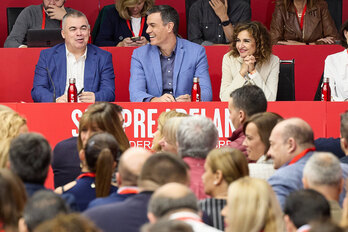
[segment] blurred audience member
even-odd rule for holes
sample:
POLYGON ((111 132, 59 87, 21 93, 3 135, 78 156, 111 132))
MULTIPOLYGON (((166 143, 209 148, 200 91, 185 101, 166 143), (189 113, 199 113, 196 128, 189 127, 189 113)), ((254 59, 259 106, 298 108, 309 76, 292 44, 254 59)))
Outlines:
POLYGON ((340 115, 340 146, 344 153, 345 153, 345 157, 341 158, 341 162, 346 163, 348 163, 348 110, 340 115))
POLYGON ((25 206, 27 198, 24 186, 21 180, 17 176, 7 169, 0 168, 0 231, 9 232, 17 232, 18 221, 21 216, 25 206))
POLYGON ((200 232, 204 231, 209 232, 216 232, 220 231, 203 223, 199 214, 198 204, 197 199, 194 193, 186 186, 182 184, 176 183, 169 183, 157 189, 151 198, 149 203, 148 210, 148 217, 150 222, 153 223, 162 218, 167 218, 171 220, 178 220, 183 221, 192 226, 194 232, 200 232))
POLYGON ((153 140, 152 147, 151 149, 156 152, 161 151, 161 147, 159 143, 159 142, 163 137, 163 131, 162 133, 163 128, 166 123, 167 120, 173 117, 182 117, 187 116, 187 114, 175 111, 176 110, 171 110, 169 111, 165 111, 161 113, 157 120, 157 129, 153 134, 153 140))
POLYGON ((193 42, 203 45, 222 44, 227 44, 232 41, 233 27, 236 23, 248 21, 251 19, 251 11, 250 6, 247 2, 240 0, 199 0, 193 3, 189 10, 188 27, 188 39, 193 42))
POLYGON ((139 193, 126 199, 125 201, 114 204, 110 204, 90 209, 84 212, 86 216, 105 232, 114 232, 116 227, 118 232, 138 232, 141 226, 148 222, 147 211, 148 203, 152 194, 156 189, 165 184, 171 182, 176 182, 188 185, 189 181, 187 167, 183 161, 177 157, 173 156, 172 154, 162 153, 158 153, 149 157, 144 164, 138 181, 139 193))
POLYGON ((308 123, 299 118, 291 118, 279 122, 273 129, 270 136, 270 148, 267 154, 273 159, 275 169, 279 169, 267 180, 276 194, 281 206, 284 207, 286 197, 292 192, 303 188, 302 177, 303 169, 307 161, 312 155, 315 149, 314 144, 314 137, 312 129, 308 123))
POLYGON ((117 182, 118 186, 118 190, 112 193, 107 197, 98 198, 90 202, 87 208, 92 208, 98 206, 123 201, 129 197, 139 192, 138 185, 138 181, 143 165, 148 158, 152 153, 142 148, 130 148, 124 152, 121 157, 118 167, 118 171, 116 175, 117 182))
POLYGON ((292 193, 286 198, 284 209, 284 219, 286 226, 286 232, 292 232, 309 231, 310 228, 309 224, 313 221, 322 221, 330 219, 330 207, 328 202, 323 195, 316 191, 311 189, 306 189, 304 190, 299 190, 292 193))
POLYGON ((89 106, 87 111, 84 112, 79 122, 79 133, 78 137, 72 137, 62 141, 55 146, 53 153, 53 158, 52 165, 54 176, 55 188, 62 186, 76 179, 81 171, 79 153, 84 146, 88 138, 95 132, 107 132, 112 135, 113 135, 117 142, 120 150, 123 152, 130 147, 128 139, 123 129, 124 117, 123 119, 122 112, 123 108, 119 105, 106 102, 98 102, 89 106))
POLYGON ((331 213, 331 217, 334 222, 339 223, 342 217, 342 210, 339 204, 339 200, 340 194, 343 190, 344 180, 342 174, 342 170, 345 169, 346 174, 348 171, 348 165, 343 164, 342 169, 339 161, 333 154, 324 152, 315 152, 313 156, 309 159, 305 165, 303 172, 303 177, 302 181, 305 189, 313 189, 317 191, 323 195, 329 203, 331 213))
POLYGON ((233 131, 232 136, 228 138, 231 142, 227 146, 238 149, 247 155, 246 151, 246 147, 242 144, 245 139, 245 135, 243 132, 243 124, 253 115, 257 113, 264 112, 267 110, 267 101, 263 92, 260 88, 254 85, 246 85, 233 91, 230 95, 228 103, 228 107, 230 115, 229 117, 235 130, 233 131))
POLYGON ((248 164, 246 159, 242 152, 236 149, 226 147, 214 149, 208 153, 204 166, 205 171, 202 177, 205 193, 211 197, 199 201, 199 205, 202 211, 207 214, 209 220, 208 224, 212 223, 213 226, 218 229, 224 231, 224 219, 220 211, 225 207, 227 198, 228 187, 231 183, 239 178, 249 175, 248 164))
POLYGON ((162 151, 164 152, 168 152, 173 154, 178 155, 177 146, 177 140, 176 136, 179 125, 180 125, 183 118, 181 117, 175 117, 168 119, 162 130, 163 137, 162 138, 159 142, 162 151))
POLYGON ((143 232, 194 232, 191 226, 188 224, 184 222, 176 220, 161 219, 161 220, 156 221, 156 223, 148 223, 143 226, 142 227, 140 231, 143 232))
POLYGON ((35 193, 28 201, 25 207, 22 218, 20 219, 18 224, 19 228, 19 232, 32 232, 37 226, 43 222, 55 218, 59 214, 66 214, 70 211, 64 200, 58 195, 53 192, 44 190, 40 190, 35 193))
POLYGON ((270 112, 265 112, 261 113, 258 113, 252 116, 244 123, 243 127, 243 131, 245 135, 245 139, 243 144, 246 148, 247 152, 247 156, 249 160, 257 163, 250 163, 249 166, 250 176, 252 177, 261 178, 266 180, 273 174, 275 170, 273 166, 273 162, 267 154, 270 146, 269 138, 272 130, 277 123, 283 119, 280 115, 270 112))
POLYGON ((88 232, 101 232, 101 230, 96 227, 92 222, 81 215, 79 214, 74 213, 72 214, 61 214, 54 218, 39 225, 34 231, 35 232, 88 232))
POLYGON ((23 133, 27 132, 28 130, 26 119, 21 116, 16 112, 11 109, 7 109, 7 107, 3 106, 2 105, 3 110, 0 110, 0 164, 0 168, 4 168, 8 166, 8 154, 10 146, 11 141, 20 134, 23 133))
POLYGON ((154 5, 154 0, 117 0, 114 7, 107 8, 104 13, 103 11, 103 16, 99 31, 94 43, 98 46, 116 46, 120 47, 137 46, 141 46, 147 44, 150 39, 148 34, 146 33, 147 27, 146 21, 147 19, 146 12, 154 5))
POLYGON ((56 189, 55 192, 61 194, 68 193, 74 196, 79 210, 84 211, 87 207, 89 203, 97 197, 105 197, 118 190, 116 186, 111 185, 111 179, 121 155, 122 154, 114 137, 108 133, 104 132, 102 133, 96 133, 89 138, 80 152, 80 158, 82 165, 81 175, 74 181, 56 189))
POLYGON ((270 30, 273 44, 292 45, 319 44, 334 44, 337 37, 337 30, 328 8, 327 2, 324 0, 277 0, 270 27, 270 30))
POLYGON ((330 220, 320 220, 316 221, 312 222, 314 223, 310 223, 311 230, 310 228, 309 232, 345 232, 348 230, 345 230, 338 225, 334 222, 330 220))
POLYGON ((348 55, 347 51, 348 45, 348 20, 342 24, 340 35, 341 43, 345 50, 328 56, 325 61, 324 74, 324 78, 329 78, 329 83, 331 90, 331 101, 348 101, 348 91, 345 87, 348 83, 348 69, 347 71, 348 55))
POLYGON ((211 150, 215 148, 218 140, 218 132, 212 120, 204 116, 199 116, 195 115, 197 116, 187 117, 182 119, 178 129, 177 130, 177 136, 178 154, 180 155, 190 168, 190 174, 191 182, 190 186, 192 190, 196 195, 198 199, 202 199, 207 197, 204 192, 204 187, 201 176, 203 175, 204 171, 204 167, 205 159, 208 154, 211 150))
POLYGON ((279 58, 272 54, 272 48, 270 35, 267 29, 259 22, 253 21, 255 22, 241 23, 235 27, 230 51, 223 56, 222 71, 222 76, 220 92, 220 97, 221 101, 226 101, 229 99, 231 92, 245 85, 256 85, 262 89, 268 101, 275 101, 276 99, 278 86, 279 64, 279 58))
POLYGON ((249 232, 253 231, 257 232, 261 231, 266 232, 284 232, 284 226, 282 218, 282 213, 279 204, 271 187, 267 183, 267 182, 261 179, 248 177, 244 177, 235 181, 229 186, 228 193, 227 206, 223 209, 222 213, 225 217, 225 232, 230 232, 234 231, 243 232, 249 232))
POLYGON ((41 5, 31 5, 23 9, 23 11, 19 14, 13 27, 10 33, 5 42, 4 47, 23 48, 27 48, 27 36, 28 30, 33 29, 41 29, 60 28, 63 17, 65 15, 72 9, 64 7, 66 0, 43 0, 41 5))
POLYGON ((51 148, 48 142, 42 135, 34 133, 25 133, 20 135, 16 138, 12 140, 10 147, 9 153, 10 169, 21 178, 25 186, 26 192, 30 198, 36 191, 40 190, 45 189, 44 184, 48 173, 51 157, 51 148))

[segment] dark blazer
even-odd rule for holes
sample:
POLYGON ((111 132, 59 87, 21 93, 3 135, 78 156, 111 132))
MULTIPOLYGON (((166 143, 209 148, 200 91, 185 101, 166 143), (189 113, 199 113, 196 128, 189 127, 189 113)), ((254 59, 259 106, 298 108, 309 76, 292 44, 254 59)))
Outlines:
MULTIPOLYGON (((282 0, 278 0, 273 14, 271 23, 270 27, 270 31, 272 39, 272 43, 275 44, 279 41, 292 40, 309 43, 316 42, 318 39, 326 37, 331 36, 337 39, 337 30, 333 20, 328 9, 326 1, 322 0, 318 1, 316 5, 311 8, 307 8, 306 12, 304 16, 304 21, 303 32, 301 31, 299 22, 296 14, 295 7, 292 3, 285 7, 282 0)), ((316 43, 320 44, 323 42, 318 42, 316 43)))
POLYGON ((148 203, 153 192, 142 192, 126 199, 125 201, 93 208, 86 211, 83 214, 96 224, 103 232, 139 232, 140 227, 144 224, 148 222, 147 213, 147 209, 148 203))
MULTIPOLYGON (((100 27, 98 35, 97 35, 94 43, 98 46, 115 46, 125 38, 133 36, 129 28, 125 19, 121 18, 118 12, 114 6, 110 8, 106 9, 100 27)), ((143 30, 141 36, 144 36, 149 42, 149 36, 146 32, 147 27, 146 20, 146 16, 143 30)))
MULTIPOLYGON (((34 102, 53 102, 53 87, 49 77, 50 74, 54 83, 56 91, 56 98, 57 98, 63 95, 65 91, 67 77, 66 52, 65 44, 63 43, 41 51, 39 60, 36 66, 33 87, 31 93, 34 102)), ((84 81, 84 91, 94 92, 96 101, 115 101, 115 78, 111 53, 103 50, 94 45, 88 44, 87 47, 87 57, 85 62, 84 81)))

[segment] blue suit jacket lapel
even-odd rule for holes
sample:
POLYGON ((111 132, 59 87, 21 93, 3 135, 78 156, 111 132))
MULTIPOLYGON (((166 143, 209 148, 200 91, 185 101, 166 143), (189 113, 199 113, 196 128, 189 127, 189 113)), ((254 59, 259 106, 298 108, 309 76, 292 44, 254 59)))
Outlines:
MULTIPOLYGON (((151 66, 151 64, 152 62, 153 72, 155 76, 154 78, 155 78, 158 90, 159 90, 159 94, 162 95, 163 91, 162 76, 162 75, 159 51, 157 47, 158 46, 151 46, 151 53, 149 62, 151 66)), ((153 86, 148 87, 151 88, 153 88, 153 86)))
POLYGON ((48 70, 52 73, 57 73, 57 75, 52 76, 55 85, 57 98, 64 94, 65 89, 66 85, 67 75, 67 67, 66 52, 65 45, 64 45, 60 47, 59 47, 54 55, 54 59, 56 70, 48 70), (57 81, 54 80, 56 79, 57 81))
POLYGON ((92 46, 88 46, 87 51, 87 57, 85 62, 84 79, 84 87, 85 91, 95 91, 93 88, 95 79, 96 65, 97 62, 96 57, 96 52, 93 48, 92 46))
POLYGON ((180 39, 178 37, 177 40, 176 50, 174 66, 173 81, 173 93, 176 98, 176 90, 178 86, 178 76, 180 72, 181 67, 184 57, 185 50, 184 50, 180 39))

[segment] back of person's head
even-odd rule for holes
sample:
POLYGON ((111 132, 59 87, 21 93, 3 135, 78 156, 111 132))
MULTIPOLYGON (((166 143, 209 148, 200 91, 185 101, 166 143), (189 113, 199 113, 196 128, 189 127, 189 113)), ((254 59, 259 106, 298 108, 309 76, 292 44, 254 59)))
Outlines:
POLYGON ((178 35, 179 23, 179 15, 177 11, 172 7, 168 5, 154 5, 149 11, 148 9, 147 15, 149 15, 155 13, 160 13, 162 21, 163 21, 163 25, 167 25, 169 23, 173 23, 173 33, 176 35, 178 35))
POLYGON ((209 151, 215 148, 218 140, 218 132, 212 120, 204 116, 200 116, 196 115, 191 117, 186 117, 182 119, 178 129, 177 128, 177 133, 178 153, 183 157, 187 157, 185 156, 196 158, 206 158, 209 151))
POLYGON ((187 114, 180 112, 178 112, 174 110, 169 110, 171 111, 165 111, 161 113, 157 120, 157 130, 154 134, 153 145, 152 150, 155 151, 161 151, 161 145, 160 147, 159 142, 163 137, 163 128, 166 123, 168 119, 175 117, 184 117, 188 116, 187 114))
POLYGON ((118 143, 112 135, 108 133, 102 132, 104 133, 97 133, 93 135, 88 139, 84 149, 86 163, 90 171, 96 173, 95 186, 96 184, 96 197, 104 197, 109 195, 110 191, 112 174, 114 171, 115 165, 117 164, 122 153, 119 149, 118 143))
POLYGON ((284 228, 280 206, 270 185, 265 180, 248 177, 243 177, 233 182, 228 189, 227 210, 227 222, 228 226, 226 231, 251 232, 257 232, 261 231, 268 232, 278 232, 284 231, 284 228))
MULTIPOLYGON (((115 5, 119 15, 124 19, 127 20, 131 20, 131 16, 132 16, 129 12, 129 8, 135 7, 136 5, 140 4, 141 1, 139 0, 120 0, 116 1, 115 5)), ((154 3, 154 0, 144 0, 144 4, 141 10, 140 11, 140 15, 145 18, 147 10, 151 9, 154 3)))
POLYGON ((148 223, 142 226, 140 231, 143 232, 194 232, 191 226, 188 224, 182 221, 176 220, 161 219, 161 220, 156 221, 156 223, 150 224, 152 223, 148 223))
POLYGON ((271 112, 261 112, 263 113, 258 113, 251 116, 243 125, 243 131, 245 135, 246 128, 249 123, 253 123, 257 127, 258 133, 262 142, 265 146, 265 150, 263 154, 267 154, 266 153, 269 149, 270 145, 269 138, 273 128, 275 127, 275 125, 283 119, 279 114, 271 112))
POLYGON ((244 154, 239 150, 228 147, 222 147, 220 148, 214 149, 208 153, 206 160, 207 165, 211 168, 212 173, 216 173, 219 169, 222 173, 223 179, 229 184, 238 179, 245 176, 248 176, 249 174, 248 162, 247 161, 244 154))
POLYGON ((33 231, 38 225, 45 221, 52 219, 61 213, 65 214, 69 212, 69 209, 64 200, 58 195, 51 191, 45 190, 40 190, 35 193, 28 201, 25 207, 23 214, 24 221, 26 225, 29 232, 33 231))
POLYGON ((348 36, 346 37, 345 33, 348 33, 348 20, 347 20, 342 24, 340 32, 341 45, 345 48, 348 48, 347 40, 348 40, 347 38, 348 36))
POLYGON ((290 118, 280 122, 279 125, 284 125, 283 129, 282 136, 283 141, 286 142, 289 138, 293 138, 295 140, 296 144, 302 148, 314 147, 314 136, 313 131, 311 127, 307 122, 302 119, 298 118, 290 118))
MULTIPOLYGON (((66 21, 69 18, 78 18, 82 17, 86 19, 86 20, 88 24, 88 20, 85 14, 80 11, 71 9, 63 16, 62 23, 62 29, 65 29, 66 21)), ((89 28, 89 25, 88 26, 89 28)))
MULTIPOLYGON (((198 212, 198 206, 197 199, 194 193, 186 186, 182 184, 176 183, 167 183, 156 190, 152 196, 149 203, 148 208, 148 213, 152 214, 156 219, 163 218, 161 217, 167 216, 171 213, 183 210, 188 211, 186 210, 192 211, 196 213, 198 212)), ((152 220, 150 216, 150 221, 152 220)))
POLYGON ((143 148, 137 148, 133 147, 128 149, 122 154, 118 167, 118 184, 123 186, 137 186, 138 179, 140 175, 143 166, 146 161, 152 154, 151 152, 143 148))
POLYGON ((122 107, 118 106, 118 105, 107 102, 98 102, 89 106, 86 112, 82 116, 79 122, 78 148, 80 151, 83 147, 83 143, 81 137, 81 131, 87 131, 90 127, 96 131, 102 131, 107 132, 114 136, 119 145, 121 151, 123 152, 130 147, 128 139, 123 129, 122 124, 120 120, 120 116, 122 111, 122 107))
POLYGON ((9 107, 3 106, 2 105, 2 110, 0 110, 0 163, 0 168, 5 168, 7 164, 8 160, 8 155, 10 144, 13 138, 14 138, 20 134, 22 128, 26 126, 26 119, 21 116, 16 112, 10 109, 6 109, 9 107))
POLYGON ((18 221, 22 214, 27 198, 25 189, 23 184, 21 180, 14 174, 10 170, 1 168, 0 171, 0 221, 2 225, 2 229, 13 228, 17 228, 18 221))
POLYGON ((28 182, 29 183, 43 184, 47 176, 50 163, 51 159, 51 148, 48 142, 42 135, 35 133, 26 133, 20 135, 16 138, 12 140, 10 147, 9 154, 10 166, 11 170, 21 178, 24 183, 28 182))
POLYGON ((92 221, 87 219, 81 214, 73 213, 71 214, 61 214, 52 219, 45 222, 41 224, 36 228, 35 227, 34 232, 88 232, 101 232, 101 230, 97 228, 92 221))
POLYGON ((304 190, 299 190, 290 194, 286 199, 284 209, 285 219, 286 223, 290 219, 296 228, 300 228, 300 227, 309 223, 314 220, 322 220, 330 218, 330 207, 328 202, 323 195, 316 191, 311 189, 302 189, 304 190))
POLYGON ((309 231, 312 232, 347 232, 347 230, 342 228, 331 220, 317 220, 319 221, 315 221, 311 223, 310 222, 310 227, 311 227, 309 231))
POLYGON ((155 190, 159 187, 167 183, 172 182, 176 182, 184 184, 188 184, 189 178, 187 169, 187 165, 179 158, 171 154, 165 153, 158 153, 149 157, 144 164, 139 177, 138 186, 144 189, 151 191, 155 190))
MULTIPOLYGON (((341 140, 344 139, 345 141, 346 147, 348 147, 348 111, 345 112, 341 114, 340 128, 341 140)), ((343 147, 344 150, 347 150, 347 148, 343 147)), ((342 145, 342 142, 341 143, 342 145)))
POLYGON ((311 189, 311 186, 321 186, 323 185, 328 186, 340 186, 343 184, 342 179, 342 170, 340 164, 340 162, 337 157, 332 154, 328 152, 315 152, 308 160, 305 165, 303 172, 303 176, 311 189))
POLYGON ((267 109, 267 100, 262 89, 255 85, 246 85, 233 91, 230 96, 233 100, 233 104, 235 108, 239 109, 245 112, 247 118, 257 113, 265 112, 267 109))

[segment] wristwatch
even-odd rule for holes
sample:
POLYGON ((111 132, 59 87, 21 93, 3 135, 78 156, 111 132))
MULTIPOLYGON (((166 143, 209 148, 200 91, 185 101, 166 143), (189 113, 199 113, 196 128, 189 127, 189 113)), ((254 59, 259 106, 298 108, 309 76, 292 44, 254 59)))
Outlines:
POLYGON ((220 23, 224 26, 228 26, 231 22, 228 20, 227 20, 220 23))

